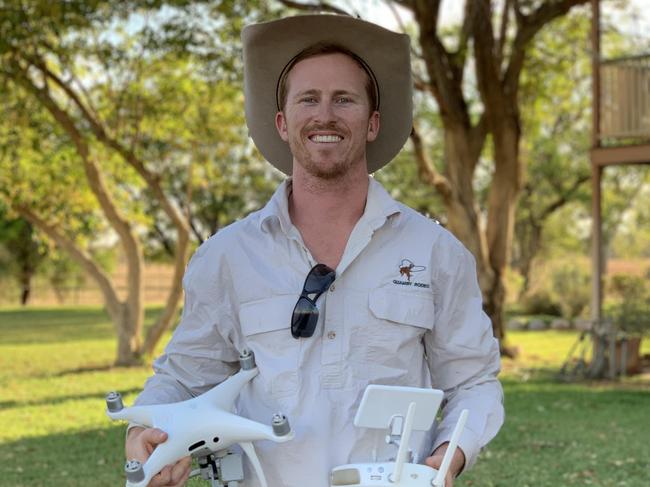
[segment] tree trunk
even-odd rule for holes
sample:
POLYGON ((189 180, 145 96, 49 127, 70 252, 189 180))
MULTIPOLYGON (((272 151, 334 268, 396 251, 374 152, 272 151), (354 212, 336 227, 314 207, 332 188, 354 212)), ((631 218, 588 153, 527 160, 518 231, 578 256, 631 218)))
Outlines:
POLYGON ((141 349, 140 335, 136 331, 137 328, 142 326, 143 316, 144 315, 142 305, 138 308, 123 302, 120 308, 120 314, 113 319, 117 334, 117 346, 115 366, 126 366, 141 365, 143 362, 143 355, 141 349))
POLYGON ((20 274, 20 278, 21 294, 20 301, 22 306, 26 306, 29 300, 31 292, 31 283, 34 270, 30 262, 24 262, 21 269, 20 274))
POLYGON ((468 141, 469 135, 466 130, 447 122, 445 126, 444 139, 444 147, 446 175, 453 189, 451 198, 445 202, 450 231, 463 242, 476 259, 477 273, 480 286, 482 290, 486 289, 493 280, 492 272, 488 264, 487 242, 480 223, 478 207, 475 200, 473 186, 474 169, 478 159, 478 154, 470 151, 468 141))
POLYGON ((151 327, 147 333, 142 352, 146 355, 152 355, 156 345, 164 333, 169 327, 176 316, 182 293, 182 278, 185 268, 189 246, 189 232, 185 229, 179 228, 176 249, 176 260, 172 282, 172 286, 167 299, 165 309, 155 325, 151 327))
POLYGON ((519 155, 520 128, 515 106, 510 114, 503 114, 496 120, 490 120, 491 130, 494 140, 493 148, 494 152, 495 169, 488 199, 488 207, 487 238, 489 250, 489 264, 494 278, 486 293, 485 310, 492 320, 495 336, 500 339, 503 353, 507 355, 514 355, 514 350, 509 350, 503 341, 505 334, 503 314, 505 304, 506 292, 504 279, 506 267, 509 263, 517 199, 521 186, 522 170, 519 155))

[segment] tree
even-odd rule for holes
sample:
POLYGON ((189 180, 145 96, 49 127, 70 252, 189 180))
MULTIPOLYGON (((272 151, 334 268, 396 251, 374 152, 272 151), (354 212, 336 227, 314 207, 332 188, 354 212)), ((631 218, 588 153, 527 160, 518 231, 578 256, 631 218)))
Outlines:
POLYGON ((7 269, 7 273, 15 277, 20 288, 20 302, 23 306, 27 304, 30 297, 32 280, 40 264, 46 255, 43 246, 37 237, 31 224, 23 218, 7 219, 0 206, 0 245, 6 249, 6 257, 3 258, 0 252, 0 268, 7 269))
POLYGON ((517 207, 512 263, 524 279, 520 292, 520 298, 528 291, 534 260, 548 243, 543 239, 545 226, 550 217, 563 207, 571 203, 590 204, 590 163, 587 157, 590 145, 591 102, 590 89, 591 85, 590 42, 585 33, 589 28, 589 19, 579 14, 572 14, 545 28, 534 42, 524 67, 521 84, 521 101, 522 124, 525 135, 522 145, 527 171, 527 175, 517 207))
MULTIPOLYGON (((190 244, 189 217, 168 194, 166 168, 180 161, 192 167, 192 148, 207 145, 193 135, 202 122, 199 109, 202 102, 194 91, 198 86, 218 93, 218 80, 230 80, 239 55, 231 42, 255 3, 183 1, 153 2, 135 0, 123 2, 100 1, 44 2, 33 0, 1 7, 0 15, 0 80, 9 93, 29 102, 12 114, 28 125, 33 121, 27 105, 36 105, 49 116, 45 122, 53 132, 63 134, 72 150, 56 163, 65 163, 70 173, 51 175, 60 185, 67 176, 75 181, 68 188, 88 187, 95 200, 90 202, 72 192, 72 200, 83 199, 77 207, 59 199, 57 207, 46 206, 38 198, 39 181, 32 180, 34 193, 18 193, 15 183, 48 173, 46 168, 35 165, 33 160, 15 152, 4 158, 7 180, 0 185, 11 208, 68 252, 99 285, 118 336, 116 365, 138 364, 153 348, 175 317, 181 292, 181 280, 190 244), (174 277, 163 313, 142 340, 143 309, 142 292, 143 253, 140 228, 147 223, 147 216, 128 195, 142 196, 145 190, 154 198, 175 232, 174 277), (126 297, 120 297, 109 277, 71 228, 88 224, 109 226, 118 237, 128 264, 128 286, 126 297), (129 19, 143 26, 135 33, 128 32, 129 19), (61 215, 67 212, 75 217, 69 220, 61 215), (170 81, 185 80, 177 86, 170 81)), ((27 144, 22 133, 12 133, 18 144, 27 144)))

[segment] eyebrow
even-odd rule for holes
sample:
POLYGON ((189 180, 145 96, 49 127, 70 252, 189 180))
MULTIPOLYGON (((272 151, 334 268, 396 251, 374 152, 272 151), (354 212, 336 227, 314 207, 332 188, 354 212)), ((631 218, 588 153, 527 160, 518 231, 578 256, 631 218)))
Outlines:
MULTIPOLYGON (((340 90, 340 89, 333 92, 332 96, 336 96, 345 95, 355 99, 359 99, 360 95, 354 92, 346 90, 340 90)), ((295 99, 308 95, 320 95, 322 91, 314 89, 303 90, 299 92, 292 98, 295 99)))

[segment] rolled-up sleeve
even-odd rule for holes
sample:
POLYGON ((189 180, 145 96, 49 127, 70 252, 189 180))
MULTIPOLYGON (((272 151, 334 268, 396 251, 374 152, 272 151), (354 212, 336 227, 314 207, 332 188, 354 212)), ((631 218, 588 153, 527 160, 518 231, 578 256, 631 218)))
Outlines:
POLYGON ((183 280, 185 295, 183 311, 180 322, 164 352, 153 364, 155 374, 146 381, 144 389, 135 402, 140 405, 168 403, 182 401, 201 394, 227 378, 238 370, 238 353, 233 341, 233 319, 228 295, 231 295, 230 279, 224 278, 223 273, 228 271, 221 268, 218 257, 211 251, 211 241, 207 240, 197 251, 190 261, 183 280))
POLYGON ((477 279, 474 257, 459 244, 450 254, 447 267, 443 267, 435 278, 437 282, 435 323, 432 332, 425 335, 425 349, 434 387, 444 391, 445 397, 441 423, 437 427, 434 448, 450 440, 454 428, 463 408, 468 409, 469 413, 465 428, 459 440, 459 446, 466 456, 465 471, 474 464, 481 449, 496 435, 504 421, 503 392, 497 377, 500 367, 500 358, 498 342, 494 337, 490 320, 482 309, 482 298, 477 279))

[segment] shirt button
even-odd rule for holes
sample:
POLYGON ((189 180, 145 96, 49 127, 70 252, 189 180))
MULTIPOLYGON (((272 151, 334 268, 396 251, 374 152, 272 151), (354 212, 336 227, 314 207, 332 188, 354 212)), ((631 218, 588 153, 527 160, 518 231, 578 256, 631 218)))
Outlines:
POLYGON ((335 290, 335 286, 336 285, 332 284, 329 289, 330 292, 334 292, 335 290))
POLYGON ((333 331, 329 331, 331 332, 328 332, 327 337, 331 340, 335 339, 336 335, 337 334, 333 331))

